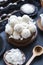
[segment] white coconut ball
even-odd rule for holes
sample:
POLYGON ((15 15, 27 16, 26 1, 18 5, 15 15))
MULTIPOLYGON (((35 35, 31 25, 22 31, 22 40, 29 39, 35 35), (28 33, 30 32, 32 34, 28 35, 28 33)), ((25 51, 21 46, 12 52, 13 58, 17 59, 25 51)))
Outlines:
POLYGON ((18 32, 19 33, 22 31, 23 27, 21 24, 16 24, 14 27, 14 31, 18 32))
POLYGON ((27 22, 22 22, 21 24, 23 28, 23 29, 27 29, 29 25, 30 24, 25 23, 27 22))
POLYGON ((24 22, 29 23, 31 21, 32 23, 33 19, 32 19, 27 15, 23 15, 22 20, 24 22))
POLYGON ((22 37, 25 38, 25 39, 30 37, 31 35, 30 30, 26 29, 24 29, 21 34, 22 37))
POLYGON ((14 25, 18 23, 18 21, 17 16, 13 15, 9 17, 11 18, 8 19, 8 23, 13 27, 14 25))
POLYGON ((10 36, 13 32, 13 29, 12 28, 8 23, 5 28, 5 32, 9 34, 10 36))
POLYGON ((35 25, 32 23, 30 24, 29 25, 29 29, 31 32, 32 33, 36 32, 36 30, 37 30, 35 25))
POLYGON ((29 16, 27 15, 23 15, 22 17, 22 21, 28 23, 29 23, 29 16))
POLYGON ((18 16, 18 23, 21 23, 22 21, 22 17, 20 16, 18 16))
POLYGON ((16 32, 14 30, 13 34, 13 38, 17 40, 20 39, 20 35, 16 32))

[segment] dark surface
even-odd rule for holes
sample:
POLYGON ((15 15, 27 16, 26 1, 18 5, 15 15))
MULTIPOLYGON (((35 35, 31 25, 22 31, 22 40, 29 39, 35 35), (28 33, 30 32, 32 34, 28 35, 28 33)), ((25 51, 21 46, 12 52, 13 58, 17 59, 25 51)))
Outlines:
MULTIPOLYGON (((25 47, 19 48, 21 50, 25 53, 26 57, 26 63, 32 55, 32 48, 33 50, 34 46, 39 45, 43 46, 43 32, 41 31, 37 28, 38 30, 38 35, 35 41, 29 45, 25 47)), ((4 51, 6 51, 12 48, 17 48, 19 47, 15 47, 11 45, 10 45, 6 39, 6 35, 5 32, 1 32, 0 35, 4 41, 3 41, 6 46, 6 50, 4 51)), ((43 65, 43 55, 39 56, 41 57, 36 57, 30 65, 43 65)), ((0 58, 0 65, 6 65, 3 60, 3 54, 0 58)), ((34 17, 36 20, 40 13, 43 13, 43 8, 41 8, 38 13, 38 15, 34 17)), ((17 16, 22 14, 18 13, 15 13, 16 16, 17 14, 17 16)), ((0 41, 0 43, 1 43, 1 42, 0 41)), ((5 47, 4 46, 4 48, 5 48, 5 47)), ((24 63, 24 65, 25 65, 25 64, 24 63)))
POLYGON ((5 52, 6 44, 4 42, 3 38, 0 36, 0 58, 2 54, 3 56, 4 50, 5 52))

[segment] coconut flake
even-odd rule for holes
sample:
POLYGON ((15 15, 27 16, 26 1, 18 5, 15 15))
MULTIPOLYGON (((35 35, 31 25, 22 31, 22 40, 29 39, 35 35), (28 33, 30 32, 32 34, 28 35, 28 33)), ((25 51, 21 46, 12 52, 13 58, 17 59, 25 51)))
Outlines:
POLYGON ((22 5, 20 9, 22 10, 20 11, 24 11, 22 12, 29 14, 34 12, 35 11, 35 7, 33 5, 29 4, 25 4, 23 5, 22 5))
POLYGON ((15 65, 19 65, 17 64, 22 65, 24 63, 26 58, 25 59, 24 53, 23 55, 19 49, 13 49, 9 50, 11 52, 7 53, 7 55, 5 57, 5 58, 7 61, 8 62, 15 65))

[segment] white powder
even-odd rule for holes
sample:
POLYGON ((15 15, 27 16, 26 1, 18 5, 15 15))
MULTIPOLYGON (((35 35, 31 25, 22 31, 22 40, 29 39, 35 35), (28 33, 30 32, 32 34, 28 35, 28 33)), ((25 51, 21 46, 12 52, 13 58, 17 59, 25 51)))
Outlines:
POLYGON ((35 11, 35 7, 33 5, 29 4, 26 4, 22 5, 20 9, 25 13, 29 14, 34 12, 35 11))

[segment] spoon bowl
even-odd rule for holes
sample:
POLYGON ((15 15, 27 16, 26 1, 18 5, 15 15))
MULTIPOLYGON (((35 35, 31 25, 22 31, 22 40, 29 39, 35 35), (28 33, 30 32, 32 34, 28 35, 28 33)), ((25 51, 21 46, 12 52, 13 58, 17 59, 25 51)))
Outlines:
POLYGON ((38 45, 36 46, 35 46, 33 50, 33 54, 36 56, 40 56, 43 52, 43 47, 39 45, 38 45))

